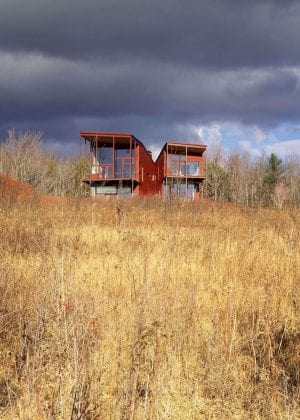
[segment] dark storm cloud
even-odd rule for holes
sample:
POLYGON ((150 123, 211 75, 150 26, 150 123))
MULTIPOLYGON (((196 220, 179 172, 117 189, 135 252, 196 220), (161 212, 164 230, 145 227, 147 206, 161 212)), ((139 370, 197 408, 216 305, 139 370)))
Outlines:
POLYGON ((74 59, 91 58, 107 59, 117 58, 130 59, 137 56, 150 58, 160 61, 181 62, 188 65, 215 66, 246 66, 284 64, 294 64, 299 62, 300 52, 298 45, 300 34, 299 16, 300 8, 297 1, 239 0, 150 0, 71 0, 2 0, 0 19, 0 48, 9 51, 33 51, 53 56, 68 57, 74 59))
POLYGON ((100 116, 104 117, 128 115, 158 117, 162 114, 169 117, 179 118, 229 118, 236 114, 244 121, 264 118, 263 110, 268 109, 267 118, 274 119, 281 115, 292 118, 298 115, 298 104, 300 100, 299 76, 292 70, 204 70, 188 70, 183 67, 162 64, 158 66, 152 62, 140 60, 128 63, 117 62, 113 67, 110 63, 103 63, 99 68, 94 64, 81 62, 74 66, 72 62, 60 59, 54 61, 43 57, 27 56, 11 57, 2 55, 2 67, 0 71, 0 89, 3 99, 0 104, 1 119, 28 119, 34 115, 38 119, 55 119, 72 116, 77 117, 87 115, 91 117, 100 116), (278 101, 285 104, 284 108, 278 106, 278 101))
POLYGON ((81 128, 94 130, 109 129, 134 131, 138 133, 152 132, 155 139, 158 131, 171 133, 176 124, 195 123, 208 123, 215 120, 236 121, 248 124, 266 125, 279 124, 283 121, 299 121, 300 50, 298 44, 300 37, 300 6, 298 1, 244 0, 166 0, 162 1, 122 0, 26 0, 2 0, 0 6, 0 134, 12 127, 45 129, 49 139, 72 139, 81 128))

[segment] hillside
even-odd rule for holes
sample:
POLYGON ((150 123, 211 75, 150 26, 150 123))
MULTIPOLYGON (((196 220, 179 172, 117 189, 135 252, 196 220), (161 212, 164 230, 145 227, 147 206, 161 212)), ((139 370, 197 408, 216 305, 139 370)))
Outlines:
POLYGON ((0 173, 0 202, 6 205, 27 204, 39 204, 43 205, 64 203, 65 197, 58 197, 53 195, 40 193, 39 191, 28 184, 19 180, 9 177, 0 173))
POLYGON ((38 199, 39 193, 35 190, 30 185, 18 180, 11 178, 0 173, 0 198, 2 202, 11 203, 11 204, 16 203, 21 203, 28 202, 38 199))

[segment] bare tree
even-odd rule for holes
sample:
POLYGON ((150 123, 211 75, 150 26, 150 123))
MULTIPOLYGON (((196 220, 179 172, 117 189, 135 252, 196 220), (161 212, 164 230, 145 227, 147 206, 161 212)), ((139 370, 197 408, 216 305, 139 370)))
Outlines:
POLYGON ((14 129, 8 132, 8 138, 1 148, 2 160, 2 171, 10 176, 31 184, 37 186, 39 182, 39 176, 42 157, 41 148, 41 141, 43 133, 41 132, 16 132, 14 129))
POLYGON ((11 130, 8 134, 8 138, 3 143, 0 149, 0 169, 2 173, 30 184, 37 188, 42 192, 57 195, 80 195, 86 193, 86 188, 81 181, 88 168, 88 161, 84 158, 71 158, 65 159, 53 156, 49 153, 45 152, 42 147, 42 132, 18 132, 11 130))
POLYGON ((211 149, 208 157, 207 166, 207 176, 206 185, 208 197, 212 198, 215 200, 231 200, 231 188, 228 169, 226 165, 226 156, 224 152, 220 146, 216 146, 211 149))

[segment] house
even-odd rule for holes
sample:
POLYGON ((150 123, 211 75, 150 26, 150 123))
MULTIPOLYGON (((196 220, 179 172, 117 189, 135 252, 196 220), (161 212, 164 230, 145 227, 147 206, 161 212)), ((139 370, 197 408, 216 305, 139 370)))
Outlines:
POLYGON ((205 145, 194 144, 170 141, 166 142, 154 163, 151 152, 145 148, 144 144, 131 133, 91 132, 80 132, 81 149, 84 142, 85 156, 88 152, 91 169, 89 173, 84 177, 83 181, 91 186, 91 196, 107 196, 116 195, 120 196, 137 195, 156 195, 164 197, 177 197, 198 200, 200 187, 206 177, 206 169, 204 153, 206 149, 205 145))

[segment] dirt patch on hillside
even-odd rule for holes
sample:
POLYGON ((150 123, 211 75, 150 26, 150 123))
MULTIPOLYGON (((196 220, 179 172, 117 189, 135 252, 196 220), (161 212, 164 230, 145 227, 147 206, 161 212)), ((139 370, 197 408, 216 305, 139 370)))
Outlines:
POLYGON ((63 203, 67 198, 43 194, 41 193, 29 184, 2 174, 0 174, 0 203, 3 203, 11 205, 16 204, 28 204, 39 203, 43 205, 54 205, 63 203))
POLYGON ((19 180, 14 179, 4 175, 0 174, 0 202, 8 204, 20 203, 31 202, 39 198, 39 194, 33 187, 26 183, 19 180))

